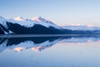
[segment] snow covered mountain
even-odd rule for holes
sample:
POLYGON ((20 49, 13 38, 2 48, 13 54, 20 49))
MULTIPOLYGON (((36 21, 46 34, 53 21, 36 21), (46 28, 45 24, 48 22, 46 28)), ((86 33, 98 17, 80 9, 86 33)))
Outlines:
POLYGON ((65 26, 62 27, 57 25, 52 22, 41 17, 36 17, 32 19, 25 19, 21 17, 17 17, 12 19, 6 19, 2 17, 0 17, 0 34, 85 34, 90 33, 88 34, 93 33, 100 33, 100 28, 98 27, 92 27, 83 25, 82 27, 82 25, 78 26, 72 25, 74 26, 69 25, 65 26))
POLYGON ((2 17, 0 17, 0 33, 3 34, 8 34, 6 33, 10 34, 8 33, 22 34, 44 34, 46 31, 46 34, 49 34, 51 32, 52 33, 56 33, 56 31, 60 32, 61 27, 60 27, 52 22, 45 19, 41 17, 36 17, 31 20, 32 19, 24 19, 21 17, 17 17, 13 19, 6 19, 2 17))
POLYGON ((17 17, 11 20, 7 20, 10 22, 16 23, 26 27, 32 27, 36 24, 38 24, 42 25, 46 27, 50 27, 51 26, 57 28, 59 28, 59 26, 58 26, 52 22, 45 19, 41 17, 36 17, 32 19, 25 19, 21 17, 17 17), (40 22, 41 22, 41 23, 40 24, 40 22))

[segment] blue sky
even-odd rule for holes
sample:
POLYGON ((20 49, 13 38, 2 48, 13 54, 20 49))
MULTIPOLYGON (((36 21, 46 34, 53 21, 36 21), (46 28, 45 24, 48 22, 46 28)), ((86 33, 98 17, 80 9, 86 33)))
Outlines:
POLYGON ((29 18, 29 19, 33 18, 37 16, 40 16, 52 21, 59 25, 74 24, 87 24, 91 25, 100 26, 100 0, 0 0, 0 15, 6 18, 13 18, 19 16, 23 17, 24 18, 29 18))

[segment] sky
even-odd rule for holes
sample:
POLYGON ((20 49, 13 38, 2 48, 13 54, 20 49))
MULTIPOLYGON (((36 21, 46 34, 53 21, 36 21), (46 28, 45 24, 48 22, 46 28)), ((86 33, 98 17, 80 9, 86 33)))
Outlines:
POLYGON ((91 25, 100 26, 100 0, 0 0, 0 16, 4 16, 3 17, 8 19, 11 18, 17 17, 20 16, 24 18, 31 19, 35 17, 39 17, 40 16, 57 24, 58 25, 76 24, 82 24, 91 25))

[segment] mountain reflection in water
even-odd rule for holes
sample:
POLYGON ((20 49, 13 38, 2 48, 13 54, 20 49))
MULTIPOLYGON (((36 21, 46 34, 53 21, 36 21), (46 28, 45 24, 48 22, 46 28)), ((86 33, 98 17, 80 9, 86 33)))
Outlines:
POLYGON ((100 40, 100 37, 98 36, 66 36, 62 37, 64 36, 60 37, 61 36, 57 37, 28 37, 20 38, 22 37, 16 38, 2 38, 4 37, 0 38, 0 52, 1 52, 6 49, 9 48, 7 49, 11 49, 15 51, 19 52, 24 49, 31 49, 35 51, 41 51, 49 47, 50 47, 59 42, 68 43, 85 43, 93 41, 97 41, 100 40))

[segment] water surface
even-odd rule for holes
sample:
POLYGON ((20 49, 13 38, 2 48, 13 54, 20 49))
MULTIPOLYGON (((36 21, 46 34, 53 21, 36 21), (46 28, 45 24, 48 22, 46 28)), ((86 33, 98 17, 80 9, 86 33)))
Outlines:
POLYGON ((59 36, 55 37, 18 37, 10 38, 1 37, 0 40, 0 67, 100 67, 100 37, 98 36, 62 36, 63 37, 59 36))

